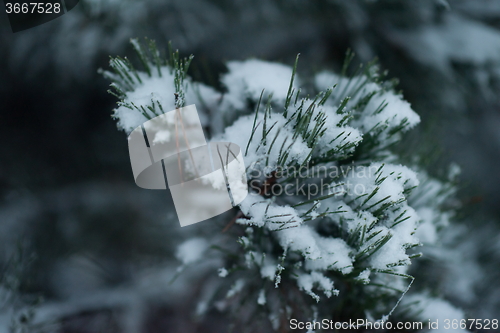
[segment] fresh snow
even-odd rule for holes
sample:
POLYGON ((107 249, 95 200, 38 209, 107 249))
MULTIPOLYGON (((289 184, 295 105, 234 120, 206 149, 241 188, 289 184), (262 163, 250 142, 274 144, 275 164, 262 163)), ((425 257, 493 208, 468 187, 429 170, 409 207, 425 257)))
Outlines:
POLYGON ((201 238, 193 238, 183 242, 183 243, 178 246, 176 254, 177 259, 181 261, 185 265, 193 263, 199 261, 203 256, 203 255, 209 247, 209 243, 205 239, 201 238))
MULTIPOLYGON (((257 101, 264 89, 264 98, 272 94, 273 99, 283 103, 286 97, 292 74, 292 68, 283 64, 270 62, 254 59, 243 61, 232 61, 227 63, 229 72, 221 77, 221 81, 229 92, 224 97, 227 103, 236 109, 244 108, 247 97, 257 101)), ((298 86, 297 80, 294 86, 298 86)), ((262 99, 266 101, 267 97, 262 99)))

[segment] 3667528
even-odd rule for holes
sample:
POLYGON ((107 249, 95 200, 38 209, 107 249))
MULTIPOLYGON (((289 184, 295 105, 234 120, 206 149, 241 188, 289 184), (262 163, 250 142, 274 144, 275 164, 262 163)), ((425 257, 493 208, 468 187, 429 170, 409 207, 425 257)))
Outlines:
POLYGON ((33 14, 37 13, 38 14, 56 14, 60 13, 62 9, 59 2, 50 3, 52 2, 27 2, 21 3, 17 2, 15 3, 6 3, 6 13, 9 14, 26 14, 30 13, 33 14))

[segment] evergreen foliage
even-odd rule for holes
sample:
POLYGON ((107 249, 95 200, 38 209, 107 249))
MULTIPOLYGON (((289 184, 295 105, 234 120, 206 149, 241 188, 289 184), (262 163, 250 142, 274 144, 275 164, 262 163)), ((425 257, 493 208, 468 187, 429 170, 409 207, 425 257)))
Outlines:
MULTIPOLYGON (((308 320, 327 318, 339 321, 361 318, 388 321, 416 278, 407 272, 413 260, 422 255, 413 248, 437 241, 439 230, 447 226, 453 214, 446 211, 446 204, 454 195, 454 187, 449 182, 430 178, 418 164, 403 166, 393 148, 405 133, 421 120, 395 88, 396 81, 386 79, 386 73, 381 73, 375 61, 351 71, 354 54, 348 52, 340 75, 327 71, 319 72, 313 77, 301 78, 297 71, 298 57, 293 67, 253 59, 228 63, 229 72, 220 77, 226 91, 222 92, 191 80, 187 74, 192 57, 183 59, 169 47, 169 57, 163 58, 152 40, 144 44, 131 40, 143 67, 141 72, 126 58, 111 58, 110 64, 115 73, 103 72, 112 82, 113 93, 120 100, 114 114, 120 127, 128 132, 148 119, 186 104, 198 103, 214 117, 224 122, 222 132, 210 128, 214 140, 234 142, 243 148, 250 193, 234 212, 232 220, 214 219, 213 223, 203 223, 204 232, 187 241, 197 254, 189 253, 189 265, 195 265, 203 258, 215 259, 214 275, 206 278, 196 313, 202 315, 213 308, 233 313, 237 319, 236 327, 254 326, 256 317, 277 330, 287 327, 289 318, 308 320)), ((187 250, 184 242, 177 255, 182 262, 187 250)), ((214 123, 205 120, 206 127, 214 123)))

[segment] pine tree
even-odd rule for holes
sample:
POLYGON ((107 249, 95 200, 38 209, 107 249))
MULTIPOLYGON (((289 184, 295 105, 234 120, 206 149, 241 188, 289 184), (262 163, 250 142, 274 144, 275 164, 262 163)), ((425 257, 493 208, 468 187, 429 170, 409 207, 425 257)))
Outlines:
MULTIPOLYGON (((329 319, 339 322, 366 318, 371 321, 393 321, 397 318, 426 321, 420 314, 425 313, 425 304, 435 304, 435 299, 427 295, 425 290, 410 289, 414 281, 425 276, 411 275, 408 268, 420 255, 417 247, 437 242, 441 231, 451 222, 454 207, 448 205, 454 194, 454 171, 447 180, 432 179, 423 169, 418 156, 406 167, 395 149, 405 133, 419 123, 420 118, 395 88, 396 81, 387 79, 374 61, 352 71, 353 54, 348 52, 340 75, 326 70, 304 78, 298 74, 298 57, 293 67, 254 59, 227 63, 228 72, 220 77, 224 92, 194 81, 187 74, 192 57, 183 59, 170 48, 168 58, 161 55, 153 41, 131 41, 143 67, 138 71, 129 59, 118 57, 109 60, 114 72, 102 71, 112 82, 112 92, 119 100, 113 115, 122 129, 128 132, 164 112, 195 103, 201 111, 203 123, 214 141, 234 142, 243 149, 250 195, 229 214, 193 228, 190 237, 178 246, 177 256, 182 263, 180 272, 188 266, 195 266, 206 260, 213 263, 212 274, 205 277, 195 313, 201 316, 215 309, 234 315, 233 328, 239 331, 271 326, 275 331, 286 331, 292 318, 302 321, 329 319)), ((453 315, 464 316, 458 310, 453 315)))

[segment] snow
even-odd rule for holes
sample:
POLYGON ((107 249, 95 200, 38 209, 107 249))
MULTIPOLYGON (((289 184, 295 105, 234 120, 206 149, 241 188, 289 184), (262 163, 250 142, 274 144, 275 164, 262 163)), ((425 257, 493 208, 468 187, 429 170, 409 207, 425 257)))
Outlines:
MULTIPOLYGON (((442 207, 449 196, 455 192, 455 188, 445 184, 435 179, 430 178, 425 172, 420 171, 418 175, 420 184, 410 195, 408 199, 409 204, 413 207, 420 218, 420 222, 415 234, 419 241, 427 245, 436 244, 439 240, 438 230, 449 225, 453 216, 449 211, 444 211, 442 207)), ((454 180, 459 173, 459 167, 451 164, 449 174, 450 180, 454 180)))
MULTIPOLYGON (((316 118, 321 112, 327 116, 323 127, 327 129, 324 134, 320 139, 318 143, 319 150, 318 151, 319 155, 323 155, 333 149, 339 149, 348 142, 352 142, 356 145, 362 141, 362 135, 361 131, 350 126, 340 126, 340 122, 345 115, 336 113, 337 108, 329 105, 316 105, 312 114, 311 121, 309 124, 308 129, 312 131, 315 127, 317 122, 316 118)), ((309 109, 314 101, 310 99, 303 99, 302 111, 309 109)), ((290 114, 296 111, 300 105, 290 107, 290 114)), ((354 147, 345 152, 343 153, 353 152, 354 147)))
POLYGON ((242 212, 250 219, 243 219, 236 221, 241 224, 255 225, 261 227, 265 226, 270 230, 280 230, 286 228, 294 228, 302 223, 302 219, 298 216, 298 212, 290 206, 276 206, 270 201, 265 199, 259 195, 252 194, 246 197, 240 205, 242 212))
POLYGON ((315 284, 318 288, 324 292, 325 296, 330 297, 338 294, 338 290, 334 289, 333 283, 331 280, 320 273, 316 272, 312 272, 309 274, 302 274, 298 276, 297 280, 297 284, 299 288, 308 294, 312 297, 319 303, 319 296, 312 291, 315 284))
POLYGON ((404 191, 409 189, 419 184, 416 173, 405 166, 399 165, 376 163, 372 163, 369 167, 359 166, 351 171, 344 180, 352 184, 352 190, 348 190, 346 194, 348 199, 352 199, 361 205, 373 191, 378 190, 362 207, 366 207, 368 211, 373 212, 377 210, 383 202, 376 204, 385 198, 387 202, 392 202, 396 203, 400 200, 405 199, 404 191), (377 185, 377 179, 382 181, 377 185), (363 194, 366 196, 361 196, 363 194))
MULTIPOLYGON (((315 77, 315 84, 317 88, 322 90, 327 89, 337 84, 332 93, 332 97, 326 104, 336 107, 341 103, 342 94, 346 94, 350 99, 346 107, 351 108, 359 102, 360 98, 370 93, 375 93, 357 119, 353 119, 349 125, 364 134, 375 128, 389 130, 397 127, 401 125, 403 121, 408 121, 403 131, 409 130, 420 122, 420 117, 412 109, 410 104, 404 100, 402 96, 392 91, 386 91, 376 83, 370 82, 366 76, 356 76, 352 78, 346 78, 328 71, 319 72, 315 77), (380 106, 386 104, 382 111, 378 110, 380 106), (358 92, 358 87, 361 87, 358 92)), ((354 132, 351 140, 356 141, 358 133, 354 132)))
POLYGON ((491 238, 491 244, 496 244, 494 238, 490 237, 497 232, 486 229, 474 234, 469 228, 463 225, 454 225, 454 228, 448 228, 438 233, 439 241, 431 246, 427 246, 421 250, 426 257, 432 261, 436 267, 445 272, 439 286, 445 296, 461 302, 461 304, 471 303, 479 301, 478 297, 474 290, 478 286, 485 283, 484 278, 486 273, 481 265, 476 261, 483 247, 493 248, 489 244, 487 240, 491 238), (476 244, 481 244, 480 248, 476 244))
POLYGON ((240 243, 245 249, 250 245, 250 241, 248 237, 242 236, 239 239, 240 243))
MULTIPOLYGON (((138 72, 138 75, 142 82, 137 84, 132 91, 127 92, 124 100, 115 110, 113 115, 118 121, 118 127, 124 130, 128 133, 148 120, 142 113, 135 109, 128 108, 123 104, 133 104, 140 108, 142 105, 147 111, 147 106, 152 106, 152 101, 161 104, 164 112, 175 110, 175 99, 174 74, 170 72, 170 68, 166 66, 161 68, 162 74, 161 78, 155 71, 150 78, 145 72, 138 72)), ((195 104, 213 106, 220 97, 220 93, 216 92, 214 89, 200 83, 194 83, 190 79, 186 79, 186 105, 195 104)), ((205 122, 203 117, 200 113, 201 122, 205 122)), ((161 112, 157 106, 157 113, 161 112)), ((151 118, 156 116, 150 113, 151 118)))
MULTIPOLYGON (((330 215, 330 219, 338 224, 343 223, 345 230, 351 233, 367 230, 358 253, 367 252, 361 255, 361 258, 372 252, 385 237, 390 237, 386 244, 369 256, 368 262, 371 268, 386 270, 396 265, 404 264, 408 265, 411 261, 406 253, 407 247, 420 243, 414 232, 422 219, 415 210, 408 204, 405 191, 419 185, 419 179, 414 171, 404 166, 387 163, 383 164, 378 162, 366 166, 360 165, 347 169, 344 178, 337 182, 332 183, 334 191, 341 189, 338 196, 324 200, 322 206, 323 212, 327 210, 341 212, 330 215), (391 204, 386 207, 382 216, 374 216, 383 204, 391 204)), ((348 266, 348 262, 339 261, 335 267, 348 266)), ((347 255, 340 256, 347 260, 347 255)), ((329 244, 328 248, 335 248, 329 244)))
MULTIPOLYGON (((415 244, 419 244, 419 239, 414 235, 420 220, 417 213, 406 201, 405 191, 419 185, 419 179, 414 171, 405 166, 392 164, 373 163, 368 166, 358 166, 347 173, 344 181, 350 181, 353 186, 362 184, 363 192, 357 193, 346 191, 344 200, 352 202, 350 207, 338 199, 330 198, 324 207, 344 211, 338 215, 331 218, 344 218, 347 222, 347 229, 352 232, 361 225, 367 227, 365 242, 358 251, 370 253, 384 237, 390 236, 389 240, 377 251, 369 256, 368 262, 371 268, 382 270, 386 270, 398 265, 407 265, 411 262, 405 249, 415 244), (376 211, 386 202, 391 203, 392 207, 386 208, 386 216, 380 221, 371 214, 376 211), (367 201, 367 195, 372 193, 377 188, 377 192, 367 201), (351 207, 357 207, 362 210, 356 212, 351 207), (375 223, 379 224, 372 227, 375 223)), ((316 272, 327 270, 338 270, 345 274, 351 273, 353 266, 352 256, 355 251, 346 244, 342 239, 322 237, 312 228, 302 222, 297 211, 289 206, 279 206, 257 195, 251 195, 241 205, 242 212, 249 218, 238 222, 242 223, 277 230, 276 235, 282 247, 287 250, 301 253, 306 259, 304 268, 309 271, 316 272), (281 230, 280 222, 285 223, 290 221, 297 221, 293 228, 281 230)), ((271 266, 270 274, 261 274, 271 279, 275 271, 275 266, 271 266)))
MULTIPOLYGON (((300 165, 309 154, 311 150, 302 139, 293 140, 293 135, 294 131, 292 126, 285 126, 287 119, 280 114, 274 114, 266 120, 267 124, 266 131, 269 131, 267 135, 268 140, 266 145, 259 144, 263 138, 264 113, 262 109, 256 121, 256 128, 250 144, 248 148, 248 152, 245 156, 245 165, 249 166, 253 165, 255 169, 262 169, 266 166, 271 170, 277 167, 280 154, 281 147, 289 148, 281 152, 289 151, 289 163, 295 161, 300 165), (271 144, 276 137, 274 144, 270 147, 271 144)), ((223 134, 214 138, 214 140, 232 142, 236 144, 246 153, 246 148, 249 140, 252 134, 255 115, 250 115, 241 117, 230 126, 226 128, 223 134)))
POLYGON ((339 104, 342 93, 347 93, 346 97, 350 97, 349 105, 353 105, 357 103, 361 97, 373 92, 379 91, 382 88, 377 84, 372 82, 368 82, 369 79, 365 76, 354 77, 351 79, 337 74, 330 71, 323 71, 316 74, 314 80, 315 86, 322 91, 330 88, 335 87, 332 93, 334 103, 339 104), (360 92, 355 95, 349 94, 352 89, 363 83, 364 85, 360 92))
MULTIPOLYGON (((317 288, 328 297, 339 294, 332 281, 324 275, 331 270, 346 274, 361 270, 355 279, 363 284, 374 294, 386 292, 395 294, 408 288, 408 278, 404 277, 411 262, 406 250, 410 247, 425 242, 436 243, 438 226, 447 223, 449 216, 440 212, 439 207, 445 197, 442 193, 443 185, 424 174, 418 177, 416 172, 405 166, 397 164, 397 155, 389 154, 386 160, 343 167, 340 178, 331 184, 331 194, 341 189, 337 195, 321 201, 306 216, 307 208, 295 209, 293 204, 300 202, 299 196, 265 198, 254 192, 237 200, 244 217, 235 222, 246 227, 246 235, 239 238, 247 268, 257 270, 262 280, 274 281, 277 288, 280 284, 282 270, 297 277, 297 287, 318 301, 321 297, 312 290, 317 288), (254 242, 253 233, 256 227, 265 229, 264 234, 281 246, 284 254, 301 255, 292 268, 254 242), (337 213, 328 215, 326 219, 342 228, 341 232, 351 236, 348 244, 344 237, 326 237, 317 233, 314 219, 328 211, 337 213), (375 284, 391 286, 392 290, 381 291, 375 284), (410 195, 418 190, 419 195, 410 195)), ((392 136, 391 130, 407 131, 419 123, 420 118, 402 96, 369 80, 366 76, 344 78, 330 72, 322 72, 315 76, 316 88, 326 89, 338 84, 324 105, 313 104, 314 99, 304 98, 290 105, 286 116, 282 113, 292 74, 292 67, 254 59, 227 63, 229 72, 221 77, 221 81, 228 91, 222 96, 207 86, 199 85, 194 89, 193 82, 187 79, 186 101, 202 101, 214 106, 220 99, 219 114, 240 115, 211 140, 230 142, 238 145, 241 149, 247 169, 238 164, 228 170, 229 175, 247 174, 247 179, 262 180, 272 172, 284 167, 304 164, 310 156, 319 157, 334 153, 337 158, 349 156, 368 134, 377 137, 381 145, 396 141, 400 134, 392 136), (324 119, 324 130, 319 138, 314 151, 295 128, 298 112, 311 112, 310 122, 306 126, 309 132, 324 119), (248 114, 247 101, 257 102, 264 89, 264 96, 272 96, 271 107, 279 111, 266 110, 262 104, 258 115, 248 114), (352 110, 358 101, 369 93, 374 93, 363 110, 352 110), (351 98, 344 110, 336 113, 344 93, 351 98), (288 158, 285 165, 281 165, 280 159, 286 151, 288 158), (343 123, 345 117, 352 114, 354 118, 343 123)), ((169 110, 174 106, 173 76, 145 78, 141 73, 144 83, 128 93, 125 103, 132 102, 138 106, 150 104, 152 99, 169 110)), ((182 243, 177 252, 177 258, 186 264, 199 261, 209 245, 206 241, 198 238, 182 243)), ((145 120, 140 113, 120 106, 115 113, 122 128, 129 131, 145 120)), ((228 292, 226 297, 231 297, 242 290, 247 280, 239 278, 228 292)), ((260 305, 266 304, 265 289, 260 289, 256 302, 260 305)), ((227 277, 229 273, 225 267, 218 270, 219 277, 227 277)), ((452 168, 449 175, 456 177, 458 170, 452 168)), ((156 140, 168 140, 166 134, 158 136, 156 140)), ((298 87, 301 81, 297 78, 293 87, 298 87)), ((241 181, 241 186, 246 186, 246 181, 241 181)))
POLYGON ((368 229, 378 221, 370 212, 366 211, 360 211, 356 212, 348 205, 344 201, 340 200, 336 200, 335 198, 331 198, 323 201, 324 206, 322 207, 327 208, 331 211, 341 211, 328 217, 339 224, 341 219, 346 225, 348 233, 354 232, 357 228, 361 227, 365 227, 368 229))
POLYGON ((207 240, 203 238, 193 238, 188 240, 187 240, 182 243, 178 246, 176 254, 176 258, 181 261, 185 265, 190 264, 198 261, 202 259, 203 255, 207 250, 209 245, 207 240))
POLYGON ((445 330, 445 320, 449 320, 451 325, 451 321, 455 319, 460 323, 460 320, 465 318, 463 311, 456 308, 446 301, 438 298, 434 298, 426 294, 415 294, 411 295, 407 295, 403 300, 401 306, 408 304, 412 304, 410 310, 414 316, 418 318, 426 324, 430 321, 432 322, 439 321, 439 330, 429 329, 424 332, 434 332, 438 333, 443 332, 447 332, 464 333, 469 331, 465 329, 449 327, 451 328, 445 330))
POLYGON ((421 223, 420 223, 416 232, 416 235, 421 242, 427 244, 433 244, 437 242, 438 238, 438 234, 434 223, 435 219, 441 217, 442 213, 430 207, 423 207, 417 210, 418 214, 421 218, 421 223))
POLYGON ((220 268, 218 271, 219 278, 220 277, 226 277, 228 275, 228 271, 224 268, 220 268))
POLYGON ((388 235, 392 236, 390 240, 370 257, 369 261, 371 267, 382 270, 386 270, 388 268, 392 265, 402 262, 407 265, 410 264, 410 261, 404 247, 404 243, 400 240, 397 233, 393 232, 387 228, 383 227, 375 227, 372 232, 381 232, 373 238, 371 242, 367 242, 365 248, 373 244, 384 236, 388 235))
MULTIPOLYGON (((367 285, 367 290, 373 295, 378 295, 388 293, 400 297, 405 295, 402 294, 410 288, 411 279, 397 274, 407 275, 409 266, 397 266, 390 269, 391 273, 387 273, 373 272, 370 276, 370 284, 367 285), (382 290, 376 285, 390 286, 391 289, 384 288, 382 290)), ((402 300, 407 299, 404 296, 402 300)), ((390 271, 386 269, 385 271, 390 271)))
POLYGON ((261 289, 258 296, 257 303, 260 305, 264 305, 266 304, 266 300, 265 291, 262 289, 261 289))
MULTIPOLYGON (((263 90, 264 90, 263 102, 267 101, 266 97, 272 94, 274 99, 282 103, 286 98, 292 74, 292 68, 283 64, 270 62, 254 59, 243 61, 232 61, 227 63, 229 72, 221 77, 221 81, 229 92, 224 96, 225 102, 229 104, 232 108, 239 109, 243 108, 248 97, 254 100, 258 100, 263 90)), ((294 86, 298 86, 298 80, 296 80, 294 86)))
POLYGON ((419 171, 418 177, 420 185, 415 190, 410 196, 409 199, 413 207, 418 208, 426 206, 433 206, 438 207, 443 204, 448 197, 448 193, 453 193, 456 189, 451 188, 447 191, 445 184, 436 179, 431 178, 427 173, 422 170, 419 171))
POLYGON ((432 26, 424 26, 417 31, 403 32, 394 32, 392 37, 394 41, 404 46, 410 55, 420 62, 430 67, 438 69, 446 73, 452 73, 453 69, 453 62, 468 63, 475 65, 479 65, 490 61, 497 62, 500 60, 500 36, 496 30, 484 24, 466 18, 455 13, 444 16, 444 20, 441 24, 432 26))
POLYGON ((262 266, 260 270, 261 277, 264 279, 268 279, 272 281, 275 279, 277 267, 276 263, 266 257, 262 266))
POLYGON ((374 95, 367 104, 365 111, 368 114, 363 116, 358 120, 354 120, 351 124, 361 129, 365 133, 379 126, 385 126, 388 130, 393 129, 400 125, 405 121, 407 121, 404 131, 411 129, 420 122, 420 118, 418 114, 412 110, 411 105, 400 96, 392 92, 381 92, 374 95), (384 104, 388 104, 380 112, 376 112, 379 107, 384 104))
POLYGON ((448 174, 448 180, 453 181, 455 181, 461 173, 462 172, 461 167, 457 164, 455 163, 451 163, 449 167, 448 174))
POLYGON ((296 251, 300 253, 305 257, 312 260, 321 258, 321 251, 316 241, 318 235, 310 226, 306 225, 301 225, 300 227, 283 230, 277 233, 278 238, 280 243, 283 248, 288 249, 292 251, 296 251))
POLYGON ((230 290, 227 292, 226 297, 229 298, 239 293, 243 288, 245 284, 244 280, 242 279, 238 279, 232 286, 230 290))
POLYGON ((357 280, 364 284, 368 284, 370 282, 370 278, 371 270, 369 269, 365 269, 356 277, 356 281, 357 280))
POLYGON ((347 274, 351 272, 353 263, 350 257, 352 250, 345 242, 344 240, 337 238, 328 238, 317 235, 315 240, 321 253, 321 257, 316 259, 310 259, 306 260, 306 269, 311 270, 340 270, 343 274, 347 274))

